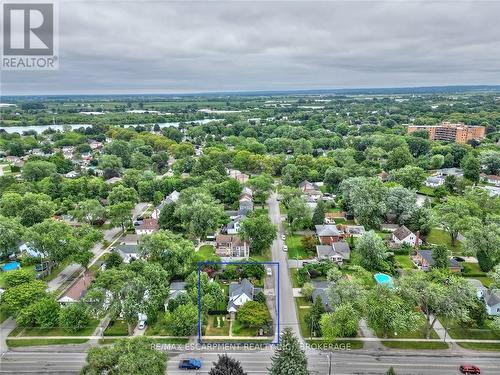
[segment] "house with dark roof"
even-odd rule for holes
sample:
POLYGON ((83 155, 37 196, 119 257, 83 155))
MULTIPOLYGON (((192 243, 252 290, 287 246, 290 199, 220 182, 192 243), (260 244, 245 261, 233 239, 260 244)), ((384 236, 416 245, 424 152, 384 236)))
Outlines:
POLYGON ((330 260, 342 264, 344 260, 350 260, 350 248, 348 243, 344 241, 338 241, 328 245, 316 245, 317 257, 320 260, 330 260))
POLYGON ((391 239, 394 244, 399 246, 405 244, 411 246, 421 245, 422 241, 418 238, 417 239, 417 235, 410 231, 405 225, 401 226, 392 233, 391 239))
MULTIPOLYGON (((428 271, 433 267, 434 261, 432 254, 432 250, 422 250, 418 249, 413 257, 414 262, 421 270, 428 271)), ((462 267, 458 261, 451 257, 449 260, 449 267, 448 267, 451 272, 460 272, 462 269, 462 267)))
POLYGON ((253 285, 248 279, 245 278, 240 281, 236 282, 231 282, 229 286, 229 299, 227 309, 228 313, 236 313, 239 308, 248 301, 252 301, 254 297, 257 292, 255 287, 253 285))
POLYGON ((337 242, 343 239, 345 235, 343 231, 338 229, 336 225, 330 224, 324 224, 322 225, 316 225, 315 227, 317 236, 319 241, 321 245, 329 245, 335 242, 337 242))
POLYGON ((164 306, 166 312, 168 308, 169 301, 174 300, 181 294, 185 294, 187 293, 186 288, 187 283, 183 281, 174 281, 170 283, 169 290, 169 295, 166 300, 164 306))
POLYGON ((308 202, 315 202, 321 199, 322 195, 323 195, 318 184, 310 182, 306 180, 299 183, 299 188, 305 197, 308 202))
POLYGON ((484 295, 484 299, 486 308, 488 315, 493 316, 500 316, 500 289, 493 289, 491 290, 487 290, 484 295))
POLYGON ((116 248, 116 252, 120 255, 125 263, 129 263, 134 260, 139 259, 139 249, 137 245, 131 244, 121 244, 116 248))
POLYGON ((322 303, 324 308, 326 312, 332 311, 332 309, 329 303, 329 300, 327 292, 329 284, 329 282, 325 281, 313 281, 312 283, 314 287, 313 291, 311 295, 312 300, 314 301, 319 297, 322 303))

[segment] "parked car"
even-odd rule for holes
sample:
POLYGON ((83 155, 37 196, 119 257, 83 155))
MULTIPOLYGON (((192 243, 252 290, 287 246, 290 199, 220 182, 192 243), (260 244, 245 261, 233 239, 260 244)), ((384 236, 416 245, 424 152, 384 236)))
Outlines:
POLYGON ((270 267, 268 267, 266 271, 267 275, 268 276, 272 276, 272 268, 270 267))
POLYGON ((468 364, 464 364, 466 365, 462 365, 459 367, 459 371, 463 374, 480 374, 480 368, 476 366, 468 364))
POLYGON ((201 368, 202 367, 202 363, 201 360, 197 359, 183 359, 185 360, 181 360, 179 364, 179 369, 192 370, 197 370, 201 368))
POLYGON ((138 329, 142 330, 145 329, 146 325, 147 324, 145 320, 141 320, 140 322, 139 320, 138 329))
POLYGON ((288 249, 287 245, 283 245, 283 251, 287 252, 288 250, 288 249))
POLYGON ((281 236, 281 238, 284 242, 286 238, 286 236, 284 234, 281 236))

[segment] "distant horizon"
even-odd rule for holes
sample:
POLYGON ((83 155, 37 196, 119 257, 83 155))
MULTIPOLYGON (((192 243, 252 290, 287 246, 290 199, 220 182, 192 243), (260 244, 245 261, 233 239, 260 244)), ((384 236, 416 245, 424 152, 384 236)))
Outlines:
POLYGON ((265 96, 274 95, 278 96, 289 95, 317 95, 340 94, 360 95, 365 94, 377 95, 382 94, 395 94, 402 95, 421 94, 444 93, 462 93, 474 91, 500 91, 500 84, 484 84, 462 85, 459 84, 455 85, 408 86, 367 87, 339 88, 283 89, 261 90, 236 90, 220 91, 216 90, 210 91, 148 92, 114 92, 100 93, 96 92, 90 93, 62 93, 26 94, 4 94, 0 93, 0 101, 4 98, 31 98, 78 97, 138 97, 142 96, 151 97, 160 97, 165 96, 169 97, 212 96, 265 96))

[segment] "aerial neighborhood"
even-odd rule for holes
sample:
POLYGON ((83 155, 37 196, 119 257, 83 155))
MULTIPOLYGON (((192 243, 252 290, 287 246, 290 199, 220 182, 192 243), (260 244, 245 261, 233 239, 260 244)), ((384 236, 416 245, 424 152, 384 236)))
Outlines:
MULTIPOLYGON (((499 105, 493 94, 481 93, 466 98, 428 95, 375 98, 326 96, 242 97, 238 101, 214 98, 208 112, 201 98, 116 101, 59 99, 15 101, 15 106, 3 107, 0 134, 0 244, 1 248, 0 309, 6 344, 14 348, 25 345, 87 345, 95 355, 106 355, 102 350, 118 350, 120 340, 141 337, 152 342, 198 343, 245 342, 273 343, 284 328, 283 338, 310 343, 349 343, 351 350, 471 350, 500 350, 500 192, 499 105), (470 109, 466 112, 454 113, 452 104, 470 109), (437 102, 441 112, 428 109, 437 102), (103 115, 81 114, 91 110, 103 115), (484 105, 497 111, 482 111, 484 105)), ((202 363, 186 360, 180 368, 199 368, 202 363)), ((88 356, 87 372, 96 366, 88 356)))

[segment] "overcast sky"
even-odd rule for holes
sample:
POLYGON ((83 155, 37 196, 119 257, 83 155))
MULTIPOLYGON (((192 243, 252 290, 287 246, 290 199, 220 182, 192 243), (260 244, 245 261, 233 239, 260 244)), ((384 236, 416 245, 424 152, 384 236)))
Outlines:
POLYGON ((1 72, 1 94, 86 93, 168 93, 222 91, 379 87, 472 84, 500 84, 500 1, 429 1, 394 0, 390 1, 332 1, 322 2, 300 1, 140 1, 79 1, 67 0, 59 3, 59 41, 60 69, 52 72, 1 72))

